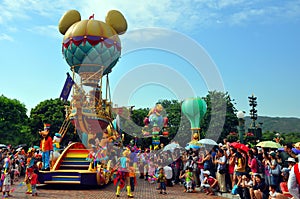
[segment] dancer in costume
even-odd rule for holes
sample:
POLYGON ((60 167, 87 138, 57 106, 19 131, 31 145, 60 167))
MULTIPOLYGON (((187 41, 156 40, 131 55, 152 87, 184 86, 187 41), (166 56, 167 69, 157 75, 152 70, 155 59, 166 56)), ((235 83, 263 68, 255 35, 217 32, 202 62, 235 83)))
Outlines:
POLYGON ((42 135, 42 139, 40 143, 40 148, 42 152, 42 164, 43 162, 42 169, 44 171, 50 171, 50 152, 53 151, 53 141, 49 134, 50 124, 44 124, 44 131, 40 131, 39 134, 42 135))
POLYGON ((130 180, 129 173, 130 150, 128 149, 123 152, 123 157, 120 158, 116 166, 119 167, 118 169, 116 178, 114 180, 114 185, 117 185, 116 196, 119 197, 120 197, 120 192, 122 188, 126 185, 127 195, 129 198, 133 198, 134 197, 131 192, 130 180))
POLYGON ((27 154, 26 170, 25 175, 24 181, 27 187, 26 194, 32 194, 32 190, 30 182, 31 175, 32 175, 35 163, 34 152, 35 154, 34 148, 29 148, 27 154))

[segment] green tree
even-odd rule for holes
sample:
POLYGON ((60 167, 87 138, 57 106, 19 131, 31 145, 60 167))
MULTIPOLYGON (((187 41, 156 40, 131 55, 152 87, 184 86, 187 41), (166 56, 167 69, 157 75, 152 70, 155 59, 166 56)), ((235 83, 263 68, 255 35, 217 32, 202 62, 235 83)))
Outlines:
POLYGON ((230 132, 237 132, 236 126, 238 125, 238 120, 236 116, 236 110, 228 93, 221 92, 217 91, 209 91, 208 95, 204 99, 207 104, 207 112, 204 118, 201 122, 202 132, 206 138, 210 138, 220 142, 229 135, 230 132))
POLYGON ((267 131, 263 133, 262 137, 262 141, 275 141, 273 139, 277 136, 275 134, 277 133, 273 131, 267 131))
MULTIPOLYGON (((236 110, 232 102, 228 93, 219 92, 215 91, 211 91, 204 99, 207 104, 207 112, 201 122, 201 130, 202 138, 207 137, 214 139, 219 141, 226 137, 231 132, 236 132, 236 126, 238 125, 238 121, 235 113, 236 110), (222 132, 215 132, 216 129, 220 130, 222 132), (211 118, 214 118, 214 122, 211 122, 211 118)), ((182 102, 175 100, 160 100, 156 103, 160 103, 164 108, 164 112, 162 115, 168 117, 169 133, 168 139, 162 137, 161 141, 165 144, 168 144, 171 140, 175 139, 177 141, 183 146, 187 143, 191 141, 191 125, 189 121, 184 114, 181 114, 181 106, 182 102)), ((149 111, 149 108, 145 108, 143 109, 139 109, 133 110, 131 116, 132 122, 128 122, 122 123, 124 129, 130 129, 130 134, 133 136, 125 136, 125 140, 124 144, 128 144, 130 140, 134 138, 134 135, 138 135, 141 136, 142 132, 142 128, 144 124, 143 120, 147 115, 149 111), (133 124, 136 124, 140 127, 137 127, 133 124)), ((151 143, 151 139, 146 138, 140 140, 141 145, 148 147, 151 143)))
POLYGON ((295 143, 300 142, 300 133, 296 132, 292 132, 288 133, 285 133, 281 134, 281 136, 283 139, 282 143, 284 144, 287 143, 295 143))
MULTIPOLYGON (((138 138, 141 137, 142 133, 142 128, 144 125, 144 119, 147 115, 149 111, 149 108, 141 108, 139 109, 135 109, 131 111, 131 115, 130 116, 131 120, 125 119, 121 117, 121 123, 120 121, 121 127, 121 133, 124 134, 124 140, 123 145, 125 146, 129 144, 131 140, 132 140, 137 136, 138 138)), ((149 146, 151 143, 151 138, 146 138, 142 139, 139 139, 137 145, 144 147, 145 146, 149 146)))
MULTIPOLYGON (((60 128, 63 123, 65 119, 65 111, 64 102, 59 99, 49 99, 51 100, 46 100, 39 103, 36 107, 31 110, 30 115, 30 122, 29 122, 32 134, 34 138, 33 145, 39 145, 39 142, 41 138, 39 134, 39 130, 40 132, 43 128, 43 124, 45 123, 49 123, 51 125, 50 130, 51 135, 49 136, 53 137, 55 133, 59 132, 60 128)), ((68 130, 63 139, 62 142, 63 145, 70 141, 80 141, 79 137, 75 134, 74 133, 74 126, 70 125, 68 130)))
POLYGON ((169 140, 171 140, 175 137, 178 132, 181 120, 181 102, 180 102, 176 100, 161 100, 157 102, 159 103, 163 106, 166 113, 165 112, 165 116, 168 118, 169 134, 169 140))
POLYGON ((21 102, 15 99, 10 99, 2 95, 0 97, 0 131, 1 143, 6 144, 12 144, 13 146, 26 143, 27 141, 31 139, 30 134, 30 130, 28 126, 27 127, 28 117, 26 114, 27 110, 24 104, 20 103, 21 102))
POLYGON ((142 109, 133 110, 131 116, 131 118, 134 122, 136 124, 139 126, 144 126, 144 119, 147 115, 149 111, 149 108, 140 108, 142 109))

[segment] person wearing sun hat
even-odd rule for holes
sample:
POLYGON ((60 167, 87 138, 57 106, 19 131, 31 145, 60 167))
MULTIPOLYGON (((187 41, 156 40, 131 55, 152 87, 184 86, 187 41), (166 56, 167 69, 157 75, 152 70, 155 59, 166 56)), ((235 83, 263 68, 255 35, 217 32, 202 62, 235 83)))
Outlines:
POLYGON ((295 159, 290 157, 290 159, 289 157, 286 161, 288 164, 288 168, 290 169, 296 164, 296 160, 295 159))
POLYGON ((276 152, 272 151, 268 153, 270 154, 269 155, 273 157, 274 159, 276 156, 276 152))
MULTIPOLYGON (((279 183, 279 179, 280 181, 279 177, 281 168, 280 167, 276 159, 276 152, 272 151, 269 153, 270 161, 270 166, 269 164, 270 170, 270 185, 278 185, 279 183)), ((279 190, 280 189, 276 190, 279 191, 279 190)))
POLYGON ((204 178, 204 179, 201 186, 208 196, 209 195, 214 195, 217 190, 218 184, 218 183, 217 179, 216 179, 210 175, 210 171, 206 170, 204 172, 203 170, 204 178))

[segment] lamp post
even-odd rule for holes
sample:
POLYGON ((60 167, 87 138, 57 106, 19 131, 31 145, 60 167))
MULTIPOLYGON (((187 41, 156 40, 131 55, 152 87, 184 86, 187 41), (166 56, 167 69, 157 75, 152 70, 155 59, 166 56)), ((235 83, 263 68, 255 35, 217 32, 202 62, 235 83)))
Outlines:
POLYGON ((245 114, 244 111, 238 111, 237 113, 238 123, 238 127, 239 137, 240 143, 243 143, 244 141, 243 136, 244 138, 245 130, 245 122, 244 118, 245 114))

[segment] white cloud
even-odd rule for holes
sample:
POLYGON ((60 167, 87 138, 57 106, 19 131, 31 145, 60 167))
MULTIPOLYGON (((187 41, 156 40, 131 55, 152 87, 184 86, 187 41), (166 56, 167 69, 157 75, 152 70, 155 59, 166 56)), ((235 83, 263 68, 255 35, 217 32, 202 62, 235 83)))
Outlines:
MULTIPOLYGON (((53 19, 58 19, 66 11, 70 9, 76 9, 80 11, 83 19, 87 19, 90 15, 95 14, 95 19, 104 21, 107 12, 112 9, 116 9, 121 11, 127 19, 129 29, 148 27, 159 27, 170 28, 177 31, 186 32, 192 31, 196 29, 201 29, 213 26, 232 25, 240 25, 253 22, 256 23, 276 23, 281 20, 299 20, 300 14, 300 0, 280 1, 264 1, 254 0, 250 1, 242 0, 157 0, 142 1, 122 0, 90 0, 83 3, 80 1, 54 0, 20 0, 16 1, 8 0, 2 0, 0 4, 0 26, 4 24, 12 24, 12 22, 19 22, 37 17, 41 17, 48 18, 50 22, 45 23, 55 26, 53 19)), ((32 26, 39 26, 42 24, 32 24, 32 26)))
POLYGON ((51 37, 56 38, 61 40, 62 38, 61 34, 58 31, 58 30, 57 26, 52 25, 48 25, 46 26, 35 26, 30 29, 28 29, 28 31, 42 35, 51 37))
POLYGON ((52 0, 42 0, 44 1, 36 0, 21 0, 15 1, 7 0, 3 0, 1 4, 0 5, 0 11, 6 11, 11 14, 8 20, 15 19, 26 19, 31 18, 31 14, 36 14, 42 16, 50 16, 68 8, 69 7, 71 8, 72 5, 70 1, 55 0, 51 1, 52 0))
POLYGON ((13 42, 14 40, 12 37, 4 33, 3 33, 1 34, 0 35, 0 41, 4 40, 2 41, 8 41, 13 42))

